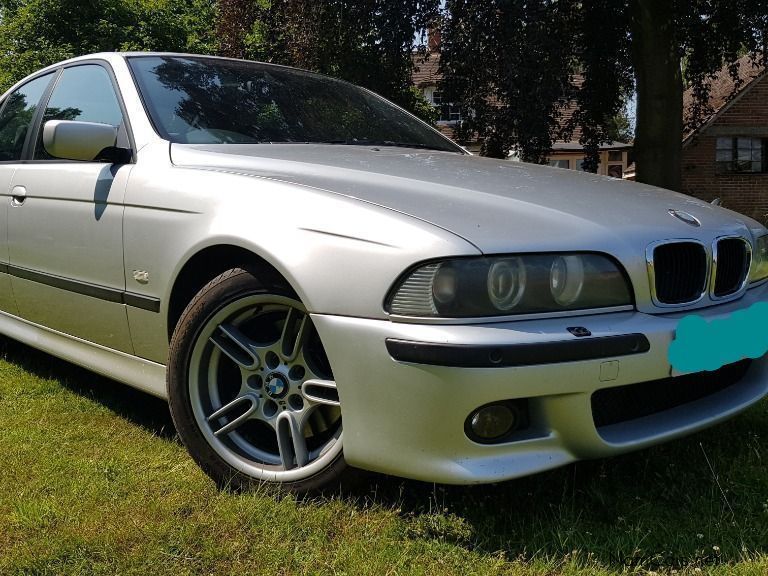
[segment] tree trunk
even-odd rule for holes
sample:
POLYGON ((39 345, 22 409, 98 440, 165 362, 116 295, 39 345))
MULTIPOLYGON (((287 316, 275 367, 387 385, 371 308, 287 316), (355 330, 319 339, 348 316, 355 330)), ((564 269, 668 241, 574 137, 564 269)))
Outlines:
POLYGON ((678 191, 681 187, 682 136, 683 131, 682 102, 683 89, 680 57, 675 39, 674 19, 668 0, 632 0, 632 55, 635 72, 637 96, 637 123, 634 147, 637 181, 678 191))

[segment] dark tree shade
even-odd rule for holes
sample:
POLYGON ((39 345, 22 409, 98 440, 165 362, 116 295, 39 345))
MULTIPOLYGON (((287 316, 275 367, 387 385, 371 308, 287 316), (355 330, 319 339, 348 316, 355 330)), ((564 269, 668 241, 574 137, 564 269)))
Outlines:
POLYGON ((421 110, 422 99, 412 88, 411 76, 413 68, 412 50, 415 36, 438 16, 439 0, 330 0, 319 2, 312 0, 276 0, 259 2, 252 0, 219 0, 218 30, 222 54, 290 65, 335 76, 366 87, 417 113, 421 110))
POLYGON ((622 2, 614 0, 584 0, 578 18, 574 22, 581 34, 576 37, 576 51, 582 69, 584 81, 574 98, 578 106, 569 129, 579 125, 582 129, 581 143, 585 149, 584 169, 593 172, 598 169, 599 146, 618 137, 612 129, 616 118, 620 117, 625 105, 625 96, 632 92, 633 82, 630 50, 626 42, 626 31, 629 25, 629 14, 622 2))
POLYGON ((687 113, 692 127, 706 117, 710 80, 725 63, 735 61, 741 54, 750 53, 756 61, 762 59, 768 30, 768 2, 764 0, 517 0, 448 0, 443 37, 442 69, 445 96, 464 105, 463 135, 478 135, 483 141, 483 154, 502 157, 515 148, 526 161, 544 161, 554 139, 568 137, 577 123, 582 128, 580 142, 585 148, 587 169, 597 169, 599 145, 613 139, 614 119, 634 87, 637 94, 637 122, 635 148, 638 181, 679 189, 683 126, 682 95, 685 85, 690 86, 695 96, 694 108, 687 113), (563 105, 573 98, 580 107, 570 123, 560 123, 559 118, 563 105), (575 73, 583 76, 583 84, 578 88, 572 80, 575 73))
POLYGON ((505 158, 511 148, 518 147, 525 161, 543 161, 557 135, 558 117, 570 94, 571 56, 574 50, 574 37, 569 33, 577 16, 575 1, 551 2, 544 0, 521 2, 494 0, 479 2, 472 0, 449 0, 447 5, 449 14, 442 39, 441 69, 444 76, 443 95, 456 102, 461 102, 469 119, 462 127, 459 134, 466 139, 477 133, 483 143, 483 155, 505 158))

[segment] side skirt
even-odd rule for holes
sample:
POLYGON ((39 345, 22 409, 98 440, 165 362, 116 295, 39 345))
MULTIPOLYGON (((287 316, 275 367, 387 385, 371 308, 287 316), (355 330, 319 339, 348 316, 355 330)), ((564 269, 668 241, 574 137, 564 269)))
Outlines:
POLYGON ((28 345, 78 365, 102 375, 146 392, 162 399, 167 399, 166 388, 166 366, 92 343, 27 321, 0 311, 0 333, 28 345))

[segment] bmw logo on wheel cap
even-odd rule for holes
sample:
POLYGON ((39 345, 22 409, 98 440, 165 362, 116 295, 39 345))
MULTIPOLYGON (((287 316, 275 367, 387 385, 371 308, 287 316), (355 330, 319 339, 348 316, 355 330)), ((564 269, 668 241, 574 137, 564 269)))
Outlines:
POLYGON ((687 224, 694 227, 700 227, 701 223, 696 217, 686 212, 678 210, 673 209, 669 209, 668 211, 670 215, 687 224))
POLYGON ((282 374, 274 372, 266 377, 264 388, 267 395, 271 398, 276 399, 284 397, 288 391, 288 382, 282 374))

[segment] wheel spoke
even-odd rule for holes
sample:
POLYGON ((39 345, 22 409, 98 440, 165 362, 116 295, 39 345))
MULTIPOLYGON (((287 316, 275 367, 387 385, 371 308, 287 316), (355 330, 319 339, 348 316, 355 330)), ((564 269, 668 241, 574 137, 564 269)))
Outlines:
POLYGON ((308 315, 294 308, 289 308, 282 331, 280 342, 280 351, 281 355, 285 361, 292 361, 296 359, 300 352, 307 334, 310 323, 308 315))
POLYGON ((324 410, 312 410, 307 418, 307 423, 310 429, 312 435, 320 434, 329 428, 329 423, 324 410))
POLYGON ((258 402, 256 398, 250 395, 245 395, 237 398, 217 410, 206 419, 209 423, 221 418, 245 402, 249 402, 250 405, 245 412, 213 433, 217 437, 231 432, 246 422, 256 411, 258 407, 258 402))
POLYGON ((257 353, 258 347, 244 334, 236 327, 230 324, 219 324, 217 333, 210 337, 210 341, 214 344, 227 356, 244 369, 249 370, 254 370, 258 368, 261 361, 257 353))
POLYGON ((311 379, 303 383, 301 392, 305 400, 312 404, 321 404, 331 406, 340 406, 338 391, 335 382, 331 380, 311 379))
POLYGON ((288 470, 297 467, 301 468, 307 464, 308 460, 308 451, 301 427, 292 413, 288 411, 283 411, 278 417, 276 423, 276 428, 279 452, 281 460, 285 469, 288 470))

